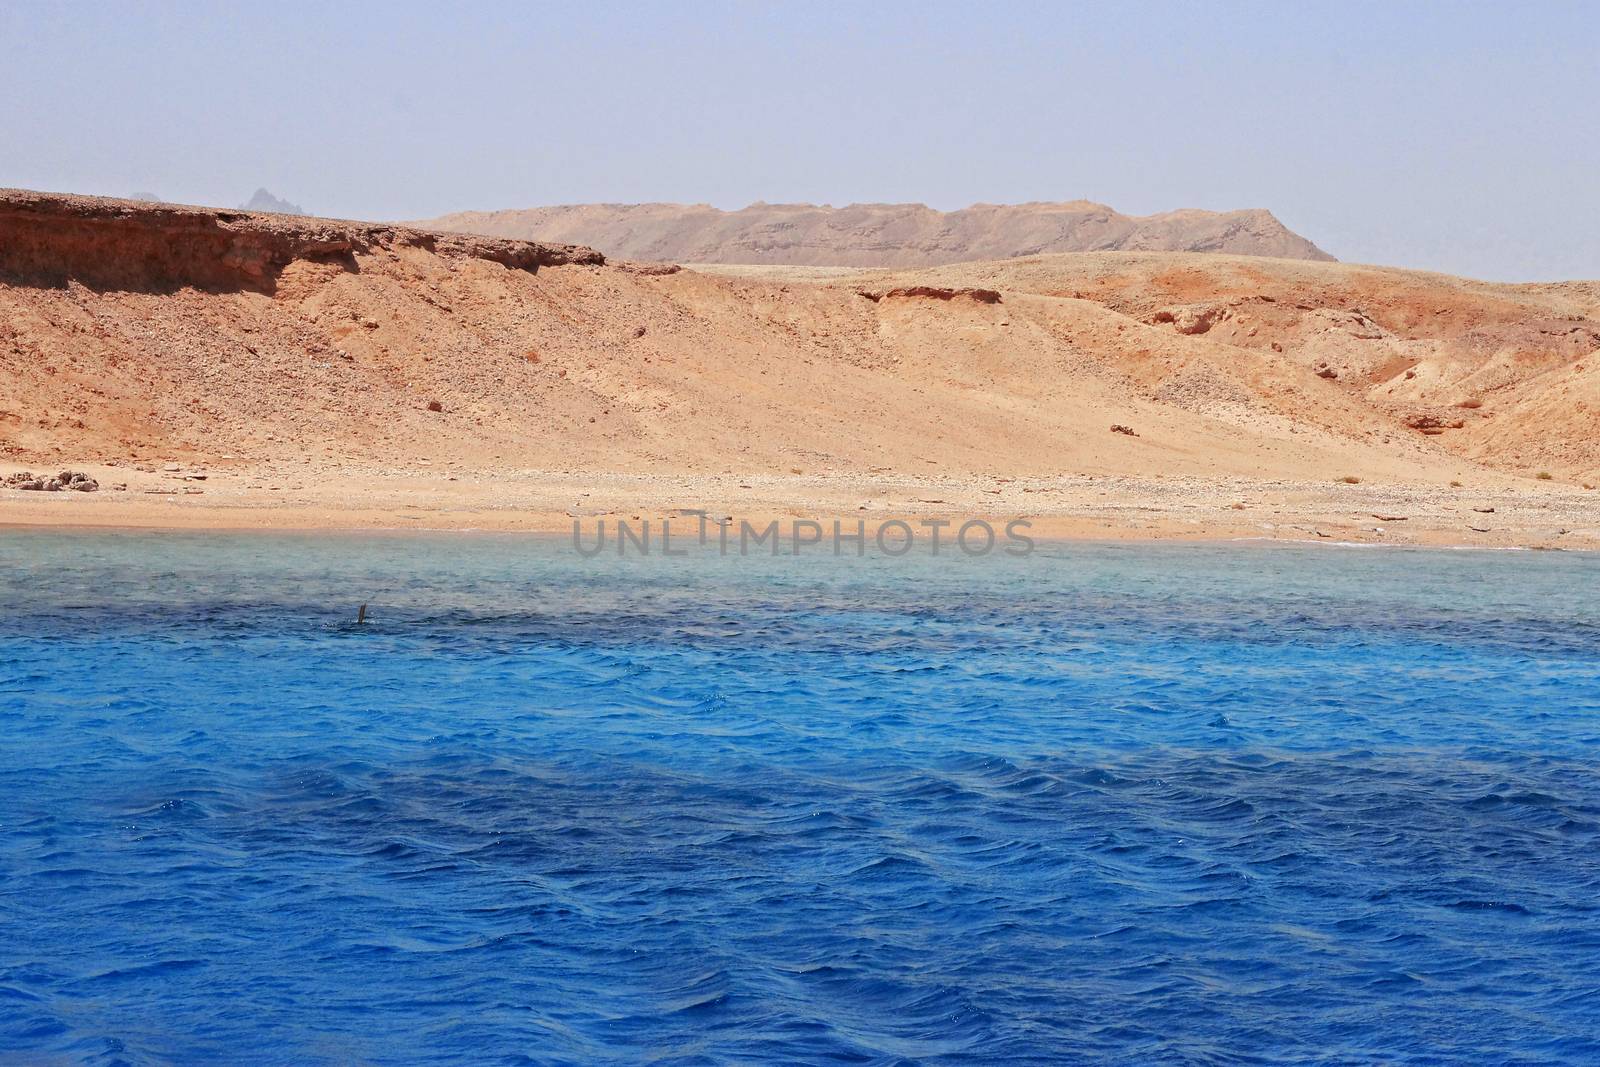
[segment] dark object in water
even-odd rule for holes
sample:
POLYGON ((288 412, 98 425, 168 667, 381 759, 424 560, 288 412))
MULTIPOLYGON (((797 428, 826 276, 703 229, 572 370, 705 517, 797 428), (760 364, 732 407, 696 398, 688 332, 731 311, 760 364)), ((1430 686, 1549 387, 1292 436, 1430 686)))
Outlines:
POLYGON ((359 624, 365 624, 367 613, 367 605, 363 604, 359 606, 357 623, 359 624))

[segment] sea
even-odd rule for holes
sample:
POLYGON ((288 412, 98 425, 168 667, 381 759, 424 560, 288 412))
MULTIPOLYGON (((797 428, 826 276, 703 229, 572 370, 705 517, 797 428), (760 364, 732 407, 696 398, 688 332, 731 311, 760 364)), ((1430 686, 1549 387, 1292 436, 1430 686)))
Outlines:
POLYGON ((1158 1063, 1530 1064, 1600 1062, 1600 555, 1248 544, 1040 544, 1029 554, 581 556, 565 536, 0 532, 0 1062, 33 1064, 1158 1063))

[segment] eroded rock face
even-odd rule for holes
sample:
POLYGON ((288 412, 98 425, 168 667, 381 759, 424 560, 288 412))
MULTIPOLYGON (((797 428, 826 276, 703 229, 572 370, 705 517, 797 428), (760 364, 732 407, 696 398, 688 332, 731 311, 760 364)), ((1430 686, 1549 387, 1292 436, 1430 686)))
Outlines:
POLYGON ((1157 324, 1171 323, 1179 334, 1194 335, 1207 333, 1219 320, 1226 316, 1228 310, 1225 306, 1211 305, 1187 305, 1159 310, 1150 320, 1157 324))
POLYGON ((926 286, 913 286, 883 290, 858 290, 858 294, 874 302, 890 299, 915 298, 935 299, 947 301, 959 298, 965 298, 987 304, 997 304, 1001 302, 1001 293, 991 289, 964 287, 953 288, 926 286))
POLYGON ((1440 434, 1449 429, 1463 429, 1466 422, 1460 418, 1447 418, 1429 413, 1419 413, 1407 417, 1404 421, 1405 425, 1426 435, 1435 436, 1440 434))
POLYGON ((625 260, 611 262, 612 266, 629 273, 645 276, 666 276, 678 273, 682 270, 681 265, 667 262, 645 262, 625 260))
POLYGON ((442 255, 490 260, 514 269, 534 271, 549 266, 604 263, 604 257, 590 248, 429 232, 394 226, 0 189, 0 277, 14 283, 55 287, 73 280, 94 288, 162 292, 191 287, 213 291, 247 289, 270 290, 279 272, 298 259, 354 265, 354 255, 389 248, 426 247, 442 255))

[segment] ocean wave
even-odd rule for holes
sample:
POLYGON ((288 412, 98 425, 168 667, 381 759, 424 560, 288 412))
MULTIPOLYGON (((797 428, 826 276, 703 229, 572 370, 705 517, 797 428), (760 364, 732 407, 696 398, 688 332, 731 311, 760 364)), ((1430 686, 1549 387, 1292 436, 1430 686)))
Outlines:
POLYGON ((0 1057, 29 1062, 818 1062, 1572 1062, 1600 1058, 1600 765, 1600 628, 1580 564, 1411 556, 1399 570, 1374 555, 1121 549, 1084 557, 1085 573, 929 575, 869 582, 849 566, 791 572, 610 580, 545 559, 538 582, 519 578, 503 541, 441 560, 349 545, 331 555, 174 557, 138 538, 96 546, 91 567, 54 563, 58 587, 0 578, 15 612, 0 624, 0 720, 8 750, 0 785, 0 1057), (357 574, 405 565, 409 600, 356 627, 334 607, 357 574))

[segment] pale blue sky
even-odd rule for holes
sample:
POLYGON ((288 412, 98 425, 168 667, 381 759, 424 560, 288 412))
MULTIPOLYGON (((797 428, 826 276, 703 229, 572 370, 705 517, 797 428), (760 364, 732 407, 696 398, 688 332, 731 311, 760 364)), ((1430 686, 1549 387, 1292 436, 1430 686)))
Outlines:
POLYGON ((0 185, 121 195, 146 190, 186 203, 239 204, 260 185, 319 214, 382 219, 567 202, 669 200, 737 207, 752 201, 920 201, 945 209, 986 202, 1091 198, 1135 214, 1181 207, 1265 207, 1342 259, 1423 267, 1500 280, 1600 276, 1600 3, 1182 4, 764 3, 379 4, 58 4, 5 0, 0 18, 0 185))

